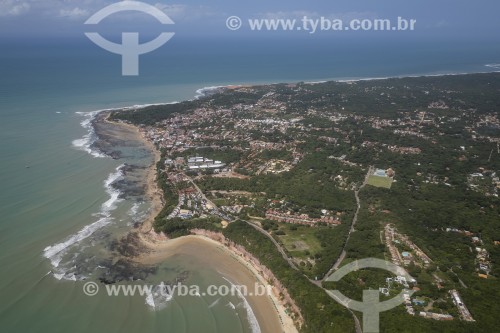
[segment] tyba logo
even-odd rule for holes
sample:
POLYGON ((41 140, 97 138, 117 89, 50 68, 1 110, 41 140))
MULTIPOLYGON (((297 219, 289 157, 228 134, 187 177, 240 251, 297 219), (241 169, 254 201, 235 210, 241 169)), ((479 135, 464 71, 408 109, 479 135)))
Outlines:
MULTIPOLYGON (((161 33, 157 38, 149 42, 142 44, 139 43, 139 32, 122 32, 122 44, 117 44, 103 38, 100 34, 92 32, 88 32, 84 34, 94 43, 107 51, 117 54, 122 55, 122 75, 127 76, 135 76, 139 75, 139 55, 145 54, 156 50, 170 40, 174 35, 174 33, 168 32, 161 33)), ((154 17, 162 24, 175 24, 163 11, 151 5, 142 2, 134 1, 122 1, 117 3, 107 6, 96 13, 85 22, 86 25, 94 25, 98 24, 107 17, 113 14, 125 11, 136 11, 144 13, 154 17)))
MULTIPOLYGON (((363 290, 363 301, 361 302, 350 299, 337 290, 327 290, 327 293, 331 295, 334 299, 342 305, 350 309, 363 313, 363 332, 366 333, 370 332, 373 333, 379 332, 379 319, 380 313, 391 309, 401 304, 405 301, 405 294, 408 299, 415 291, 405 289, 393 298, 389 300, 381 302, 379 300, 379 290, 363 290)), ((325 280, 337 282, 341 280, 345 275, 363 268, 376 268, 388 271, 396 275, 404 277, 404 281, 413 281, 413 278, 402 268, 390 262, 375 258, 367 258, 352 262, 342 267, 325 280)))

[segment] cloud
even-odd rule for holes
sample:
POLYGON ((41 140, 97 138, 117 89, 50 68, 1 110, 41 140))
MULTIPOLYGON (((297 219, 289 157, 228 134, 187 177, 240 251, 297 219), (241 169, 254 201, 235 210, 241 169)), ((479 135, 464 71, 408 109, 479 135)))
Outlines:
POLYGON ((169 16, 173 18, 177 18, 182 17, 187 14, 187 8, 189 8, 185 5, 179 4, 166 4, 156 3, 154 6, 164 12, 169 16))
POLYGON ((90 16, 90 14, 89 10, 83 9, 76 7, 77 8, 69 9, 60 9, 59 14, 60 18, 61 17, 72 19, 77 19, 90 16))
POLYGON ((303 16, 312 17, 316 17, 320 16, 317 12, 305 11, 280 11, 276 12, 269 12, 261 13, 258 15, 260 18, 267 19, 299 19, 305 17, 303 16))
POLYGON ((437 31, 445 29, 452 27, 452 25, 449 21, 441 19, 441 20, 430 22, 426 22, 423 26, 425 29, 437 31))
MULTIPOLYGON (((365 19, 369 19, 371 20, 379 18, 377 13, 375 12, 366 11, 364 12, 353 11, 351 12, 335 13, 325 16, 331 19, 340 19, 344 21, 350 21, 356 19, 362 20, 365 19)), ((386 17, 389 18, 391 17, 386 17)))
POLYGON ((446 27, 450 26, 449 22, 448 22, 445 20, 441 20, 435 24, 435 27, 440 28, 446 27))
MULTIPOLYGON (((28 13, 37 18, 50 19, 63 19, 74 20, 90 16, 101 9, 120 0, 0 0, 0 17, 11 17, 20 16, 28 13)), ((164 12, 175 21, 189 21, 198 20, 217 15, 210 7, 203 5, 188 5, 176 3, 167 4, 143 0, 144 2, 149 3, 164 12)), ((128 21, 137 19, 140 15, 139 13, 129 12, 114 16, 113 21, 128 21)))
POLYGON ((175 20, 181 20, 185 21, 198 20, 202 18, 211 17, 221 14, 213 11, 210 7, 202 5, 196 6, 191 6, 180 4, 164 4, 158 3, 154 5, 156 7, 175 20))
POLYGON ((314 19, 318 18, 323 17, 327 18, 331 20, 336 19, 340 19, 344 21, 349 21, 355 19, 373 19, 377 18, 377 13, 373 12, 352 12, 330 13, 320 13, 313 11, 301 10, 296 11, 286 11, 270 12, 262 13, 258 14, 259 18, 268 19, 301 19, 304 17, 306 17, 314 19))
POLYGON ((0 2, 0 16, 6 17, 13 16, 19 16, 29 11, 31 7, 30 3, 26 2, 22 2, 13 0, 5 0, 0 2))
POLYGON ((114 2, 113 0, 0 0, 0 17, 13 17, 30 14, 39 18, 61 18, 73 19, 88 16, 93 12, 98 10, 114 2))

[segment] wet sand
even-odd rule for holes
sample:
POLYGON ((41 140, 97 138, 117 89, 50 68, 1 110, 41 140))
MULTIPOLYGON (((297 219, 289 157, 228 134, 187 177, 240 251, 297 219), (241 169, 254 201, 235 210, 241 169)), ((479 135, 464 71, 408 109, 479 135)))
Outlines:
MULTIPOLYGON (((245 262, 237 255, 221 244, 215 241, 205 237, 192 235, 170 240, 162 240, 158 238, 153 239, 143 235, 142 239, 150 250, 150 253, 145 253, 136 258, 137 261, 143 264, 153 265, 162 262, 175 255, 182 254, 192 256, 204 262, 208 266, 216 270, 223 276, 236 285, 246 286, 249 292, 253 292, 256 283, 265 286, 269 286, 266 280, 249 264, 245 262)), ((270 296, 245 296, 250 305, 256 317, 262 332, 281 332, 292 333, 297 332, 292 319, 286 314, 285 309, 280 303, 276 296, 272 292, 270 296)))
POLYGON ((164 204, 162 192, 158 187, 156 179, 157 179, 157 175, 156 164, 161 160, 161 155, 152 142, 146 139, 141 132, 138 127, 128 124, 120 122, 112 122, 108 120, 109 114, 105 116, 105 121, 127 132, 128 136, 133 139, 142 142, 150 151, 154 157, 154 161, 147 171, 146 184, 146 196, 150 202, 151 206, 146 219, 142 224, 140 228, 140 233, 147 233, 151 231, 153 227, 153 223, 155 218, 162 209, 164 204))

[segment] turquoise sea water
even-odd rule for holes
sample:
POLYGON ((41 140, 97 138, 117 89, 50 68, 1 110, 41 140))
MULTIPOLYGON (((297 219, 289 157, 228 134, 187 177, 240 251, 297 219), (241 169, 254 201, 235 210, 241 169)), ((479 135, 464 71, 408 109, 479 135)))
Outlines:
MULTIPOLYGON (((148 203, 140 195, 120 196, 119 181, 128 178, 123 174, 124 163, 142 167, 151 163, 151 157, 142 146, 123 144, 124 157, 118 160, 93 156, 84 149, 91 133, 84 123, 90 111, 130 105, 178 101, 193 98, 197 89, 207 86, 249 83, 377 77, 408 75, 477 72, 499 70, 486 64, 500 64, 500 45, 491 43, 431 42, 404 40, 382 43, 378 41, 282 40, 174 40, 166 47, 153 54, 141 57, 141 77, 125 78, 120 75, 121 65, 119 56, 108 54, 83 40, 79 41, 0 41, 0 154, 1 158, 0 191, 0 324, 0 332, 248 332, 252 330, 245 310, 226 307, 208 309, 208 300, 185 299, 173 301, 162 311, 153 311, 146 304, 144 297, 112 298, 107 297, 91 298, 82 293, 82 282, 74 281, 95 273, 102 258, 106 258, 110 236, 126 232, 147 211, 148 203)), ((191 281, 202 283, 223 283, 221 276, 193 259, 180 256, 169 260, 156 272, 155 279, 174 279, 179 272, 189 271, 191 281)), ((141 173, 139 168, 131 177, 139 177, 141 173)))

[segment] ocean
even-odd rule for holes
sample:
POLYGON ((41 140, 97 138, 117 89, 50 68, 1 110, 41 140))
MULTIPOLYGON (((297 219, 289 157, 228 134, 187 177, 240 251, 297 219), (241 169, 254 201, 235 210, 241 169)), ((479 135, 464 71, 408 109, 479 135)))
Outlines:
MULTIPOLYGON (((259 332, 260 328, 246 302, 238 297, 226 299, 211 307, 215 300, 198 297, 167 300, 141 296, 127 297, 87 296, 82 292, 83 280, 93 278, 109 264, 114 240, 124 234, 146 215, 149 207, 141 186, 145 170, 154 159, 143 145, 123 138, 114 144, 120 158, 112 159, 90 146, 97 138, 90 121, 98 110, 154 103, 166 103, 194 98, 202 87, 223 85, 372 78, 400 76, 485 72, 500 70, 500 44, 496 43, 409 39, 363 39, 293 38, 201 39, 176 37, 164 47, 151 54, 140 56, 140 77, 122 77, 120 56, 107 53, 89 42, 83 37, 76 40, 0 40, 0 155, 2 159, 0 177, 0 265, 3 273, 0 278, 0 332, 232 332, 259 332)), ((193 256, 178 254, 143 276, 148 281, 172 281, 182 276, 194 284, 228 284, 224 276, 193 256)))

